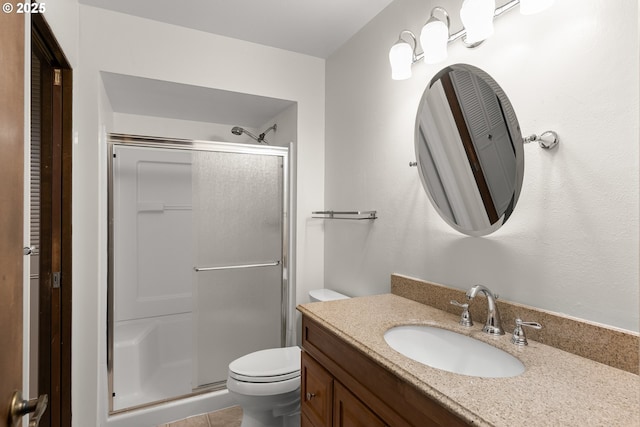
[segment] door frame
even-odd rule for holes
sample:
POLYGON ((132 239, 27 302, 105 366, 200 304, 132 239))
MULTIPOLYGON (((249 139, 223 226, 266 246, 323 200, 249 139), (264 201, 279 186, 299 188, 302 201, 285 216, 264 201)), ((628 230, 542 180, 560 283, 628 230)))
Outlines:
POLYGON ((49 220, 47 228, 50 259, 48 273, 40 272, 38 384, 39 394, 49 394, 49 408, 41 421, 43 426, 71 426, 71 364, 72 242, 71 224, 72 216, 72 69, 45 18, 37 13, 31 17, 31 52, 36 53, 49 70, 55 70, 55 75, 46 77, 43 82, 52 84, 46 97, 47 105, 43 105, 42 111, 46 118, 43 122, 42 135, 43 145, 49 149, 50 184, 48 189, 51 193, 49 220), (59 287, 54 287, 50 272, 60 272, 59 287))

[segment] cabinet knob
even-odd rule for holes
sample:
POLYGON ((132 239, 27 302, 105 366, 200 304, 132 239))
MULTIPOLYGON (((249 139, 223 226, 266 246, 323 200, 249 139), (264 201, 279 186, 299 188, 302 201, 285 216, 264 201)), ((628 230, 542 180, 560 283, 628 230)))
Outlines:
POLYGON ((316 395, 315 393, 307 392, 306 395, 306 400, 308 401, 317 396, 316 395))

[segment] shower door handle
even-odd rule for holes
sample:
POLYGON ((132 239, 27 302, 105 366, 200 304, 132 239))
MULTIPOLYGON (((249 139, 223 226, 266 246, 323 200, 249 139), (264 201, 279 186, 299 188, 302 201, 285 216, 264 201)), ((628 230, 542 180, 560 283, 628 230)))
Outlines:
POLYGON ((276 266, 280 265, 280 261, 279 261, 267 262, 269 263, 249 264, 233 265, 213 267, 194 267, 195 272, 210 271, 222 270, 235 269, 241 269, 248 268, 263 267, 276 266))

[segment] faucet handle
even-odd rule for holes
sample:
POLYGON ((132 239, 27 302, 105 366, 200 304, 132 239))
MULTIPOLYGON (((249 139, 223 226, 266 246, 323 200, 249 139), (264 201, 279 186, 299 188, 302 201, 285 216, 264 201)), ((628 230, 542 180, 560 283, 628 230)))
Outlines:
POLYGON ((469 306, 468 302, 463 304, 458 302, 459 301, 451 300, 449 304, 460 307, 463 309, 459 323, 460 325, 469 327, 473 325, 473 324, 470 312, 468 310, 469 306))
POLYGON ((513 333, 511 340, 512 343, 521 346, 529 345, 528 344, 525 333, 522 327, 524 326, 533 328, 538 330, 542 328, 542 324, 535 322, 524 322, 519 318, 515 319, 516 326, 513 333))

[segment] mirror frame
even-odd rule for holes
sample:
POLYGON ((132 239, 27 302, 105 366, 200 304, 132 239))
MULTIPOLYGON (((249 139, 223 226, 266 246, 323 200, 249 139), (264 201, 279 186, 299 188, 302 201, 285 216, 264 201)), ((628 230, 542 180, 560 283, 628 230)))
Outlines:
POLYGON ((418 172, 423 187, 435 209, 444 221, 460 233, 476 237, 487 235, 499 229, 511 215, 517 203, 521 191, 524 173, 524 152, 523 145, 524 141, 514 109, 505 92, 489 74, 479 68, 466 64, 453 64, 442 69, 432 78, 422 95, 417 112, 415 122, 414 145, 418 172), (425 168, 429 167, 420 155, 420 145, 421 141, 420 120, 427 103, 427 98, 433 85, 445 75, 453 71, 466 71, 476 76, 485 82, 494 92, 501 106, 507 129, 514 149, 515 159, 515 171, 514 190, 509 205, 503 214, 499 215, 498 219, 487 227, 479 229, 466 228, 458 224, 440 209, 432 193, 430 185, 425 174, 425 168))

